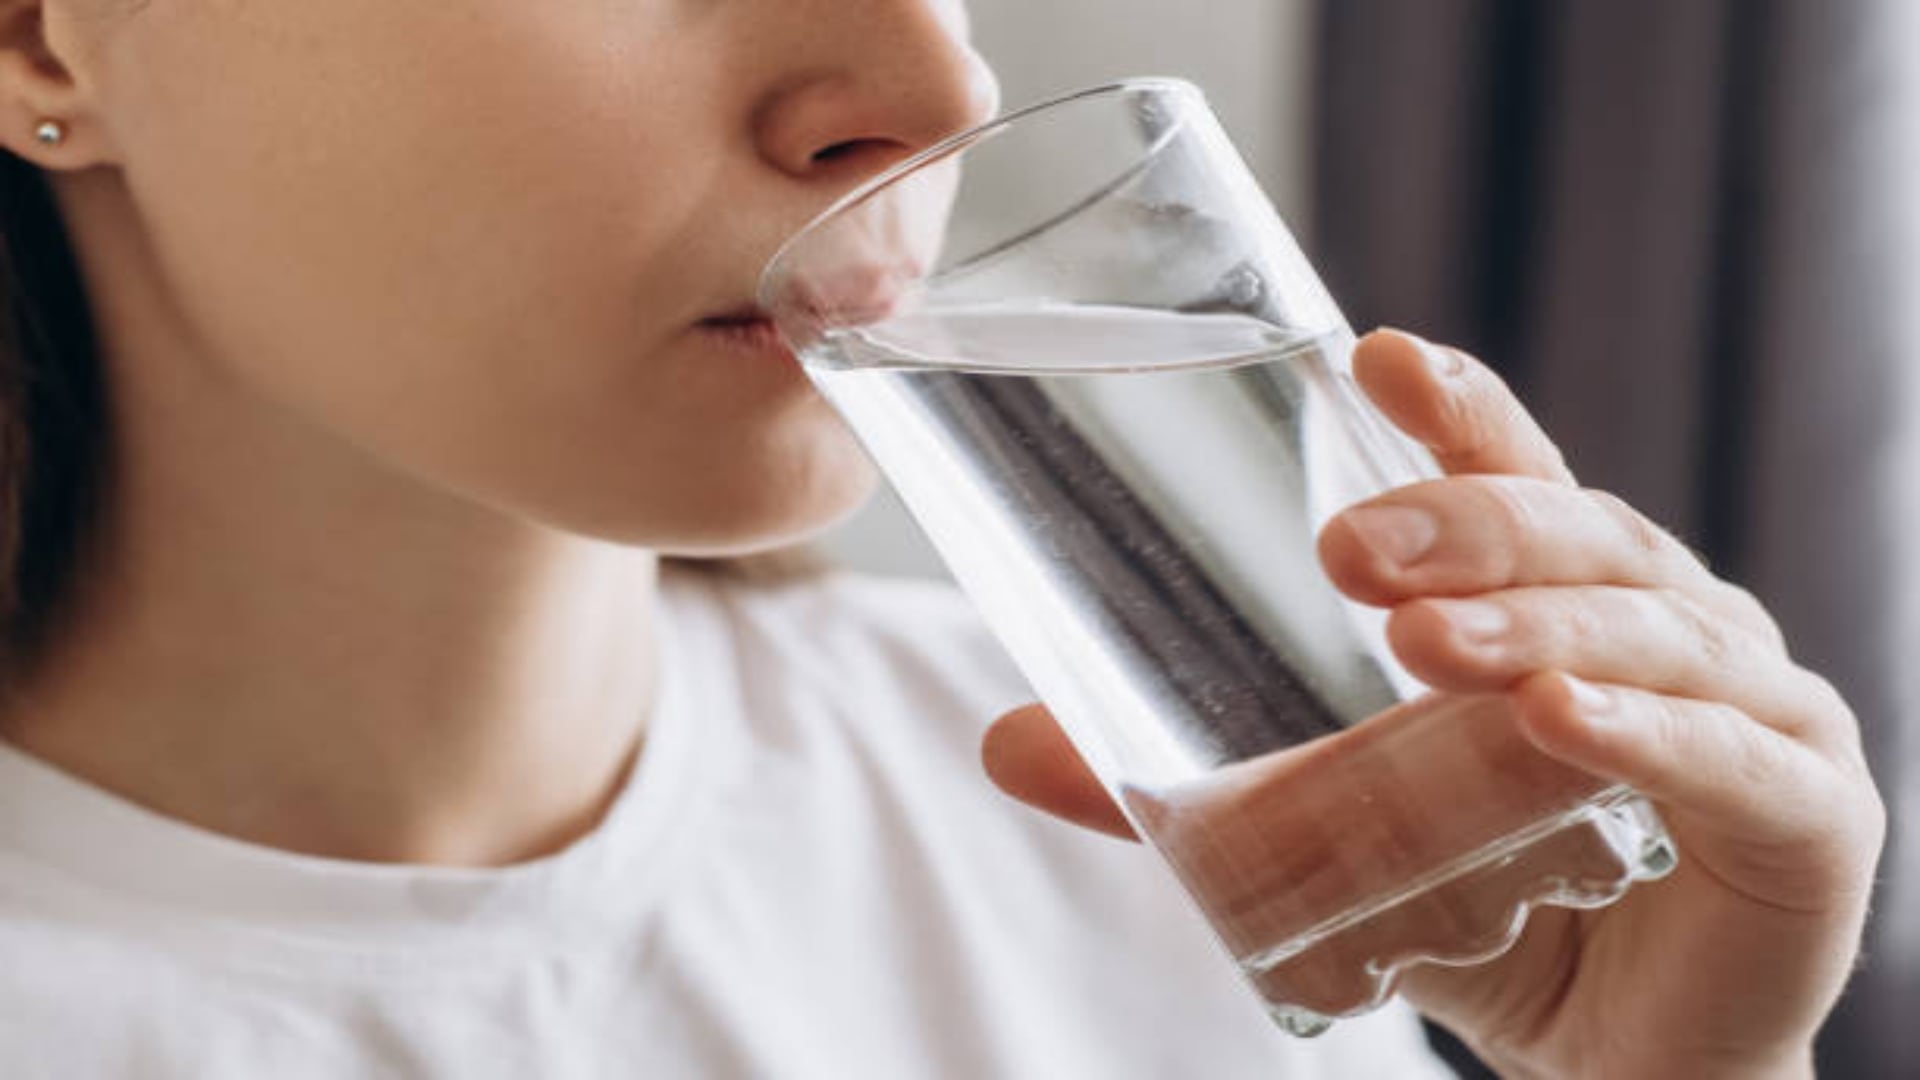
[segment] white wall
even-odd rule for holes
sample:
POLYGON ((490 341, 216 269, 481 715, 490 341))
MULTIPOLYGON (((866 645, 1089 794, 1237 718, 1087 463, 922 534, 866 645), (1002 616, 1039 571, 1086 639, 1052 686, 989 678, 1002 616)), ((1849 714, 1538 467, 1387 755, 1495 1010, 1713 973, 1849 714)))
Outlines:
MULTIPOLYGON (((1132 75, 1175 75, 1199 83, 1283 213, 1293 219, 1304 213, 1307 175, 1303 159, 1308 85, 1304 60, 1309 43, 1308 0, 1208 0, 1190 4, 1167 0, 972 0, 976 41, 999 72, 1010 108, 1063 91, 1132 75)), ((823 540, 823 546, 843 562, 877 571, 939 575, 942 568, 889 491, 853 520, 823 540)))

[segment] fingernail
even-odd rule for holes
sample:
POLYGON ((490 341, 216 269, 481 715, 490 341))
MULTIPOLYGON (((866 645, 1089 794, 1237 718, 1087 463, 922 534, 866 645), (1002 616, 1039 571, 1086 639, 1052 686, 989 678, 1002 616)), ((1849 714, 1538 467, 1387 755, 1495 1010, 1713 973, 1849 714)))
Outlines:
POLYGON ((1511 626, 1511 619, 1505 607, 1493 602, 1466 600, 1445 600, 1432 602, 1455 632, 1472 645, 1494 644, 1505 638, 1511 626))
POLYGON ((1365 547, 1377 558, 1391 565, 1405 567, 1417 562, 1432 549, 1438 537, 1438 525, 1433 516, 1424 510, 1401 506, 1376 506, 1351 511, 1345 516, 1349 526, 1365 547))
POLYGON ((1417 335, 1401 331, 1415 344, 1431 372, 1440 379, 1449 379, 1457 376, 1464 372, 1465 364, 1461 355, 1455 350, 1432 343, 1417 335))
POLYGON ((1581 713, 1589 717, 1603 717, 1613 712, 1617 705, 1617 698, 1613 693, 1573 676, 1563 676, 1574 703, 1581 713))

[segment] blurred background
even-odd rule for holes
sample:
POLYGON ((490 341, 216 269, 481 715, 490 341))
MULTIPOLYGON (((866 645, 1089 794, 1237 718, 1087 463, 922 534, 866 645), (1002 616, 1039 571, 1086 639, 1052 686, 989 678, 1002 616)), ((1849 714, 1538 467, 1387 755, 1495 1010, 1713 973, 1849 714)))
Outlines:
MULTIPOLYGON (((1504 373, 1561 444, 1585 484, 1619 492, 1702 553, 1720 573, 1754 590, 1782 621, 1798 659, 1837 683, 1857 710, 1895 824, 1863 965, 1821 1044, 1821 1075, 1912 1079, 1920 1074, 1920 576, 1904 560, 1904 540, 1920 527, 1920 270, 1920 64, 1920 3, 1915 0, 1216 0, 1178 7, 1169 0, 971 0, 981 49, 1000 69, 1010 106, 1119 75, 1180 74, 1201 84, 1358 329, 1395 323, 1472 350, 1504 373)), ((883 572, 940 575, 939 566, 894 500, 885 497, 826 541, 837 559, 883 572)))

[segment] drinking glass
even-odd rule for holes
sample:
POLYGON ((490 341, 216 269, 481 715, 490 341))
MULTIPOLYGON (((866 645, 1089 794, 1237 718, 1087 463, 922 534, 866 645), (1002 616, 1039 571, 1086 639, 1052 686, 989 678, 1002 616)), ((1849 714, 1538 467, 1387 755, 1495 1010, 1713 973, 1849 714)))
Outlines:
POLYGON ((1353 333, 1198 92, 1179 80, 1132 80, 1083 91, 994 120, 902 163, 843 199, 790 240, 765 270, 759 298, 821 392, 846 419, 993 630, 1138 832, 1163 855, 1277 1023, 1299 1035, 1380 1005, 1410 965, 1483 963, 1508 949, 1534 906, 1599 907, 1674 865, 1674 848, 1643 799, 1544 757, 1523 738, 1502 697, 1432 694, 1397 663, 1384 638, 1384 614, 1339 595, 1316 558, 1317 532, 1340 509, 1390 488, 1438 476, 1434 460, 1368 405, 1349 375, 1353 333))

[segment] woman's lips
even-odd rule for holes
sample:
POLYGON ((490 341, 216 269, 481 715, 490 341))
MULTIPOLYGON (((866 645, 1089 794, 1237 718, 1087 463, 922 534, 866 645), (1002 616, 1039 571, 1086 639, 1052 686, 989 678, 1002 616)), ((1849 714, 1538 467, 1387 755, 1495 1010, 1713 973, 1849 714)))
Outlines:
MULTIPOLYGON (((831 328, 869 325, 887 320, 899 311, 924 273, 916 262, 898 260, 890 262, 860 262, 836 268, 832 274, 787 278, 774 302, 788 331, 805 349, 831 328)), ((754 352, 775 353, 797 363, 792 350, 766 307, 750 303, 699 319, 695 327, 709 339, 754 352)))
POLYGON ((737 350, 758 354, 770 355, 793 362, 797 360, 770 318, 757 310, 736 312, 703 318, 696 325, 696 329, 705 337, 737 350))

